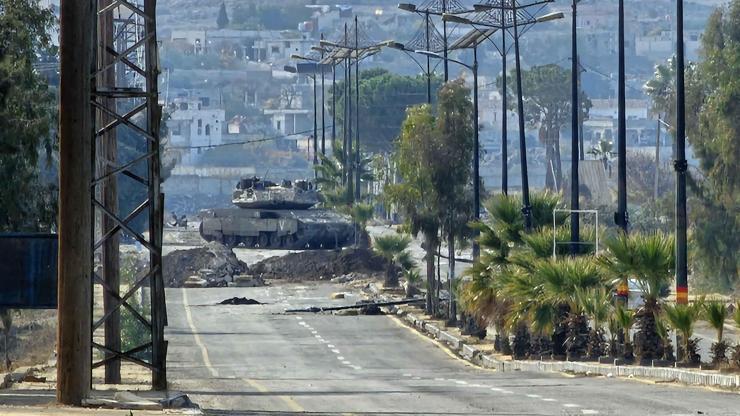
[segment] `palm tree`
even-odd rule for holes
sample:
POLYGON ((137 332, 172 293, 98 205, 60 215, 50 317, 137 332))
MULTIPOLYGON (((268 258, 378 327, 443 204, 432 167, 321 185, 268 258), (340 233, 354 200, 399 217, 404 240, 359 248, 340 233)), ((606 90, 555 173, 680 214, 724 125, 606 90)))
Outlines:
POLYGON ((398 269, 407 270, 413 268, 413 261, 410 254, 407 250, 411 242, 411 238, 406 235, 399 235, 392 234, 375 237, 373 243, 373 248, 376 253, 385 259, 387 263, 386 276, 384 284, 385 287, 398 287, 398 269))
POLYGON ((678 355, 682 356, 682 361, 687 364, 698 364, 700 357, 696 350, 695 340, 690 339, 692 338, 694 326, 700 315, 700 306, 695 304, 694 305, 678 304, 667 304, 663 306, 663 311, 668 321, 675 330, 681 333, 681 339, 683 342, 683 353, 678 355))
POLYGON ((722 301, 713 301, 704 304, 704 316, 707 321, 717 332, 717 341, 711 345, 713 364, 718 365, 727 361, 726 352, 729 346, 723 339, 724 324, 728 314, 727 306, 722 301))
POLYGON ((582 257, 568 258, 539 262, 533 273, 541 278, 545 303, 560 306, 567 309, 564 323, 567 328, 567 337, 565 341, 566 352, 569 358, 580 358, 586 351, 589 331, 583 303, 579 294, 604 287, 606 283, 595 261, 590 257, 582 257))
POLYGON ((632 359, 633 355, 632 354, 631 330, 635 322, 635 313, 625 307, 620 306, 615 309, 615 319, 623 332, 624 341, 623 354, 623 359, 632 359))
POLYGON ((629 276, 635 276, 641 289, 645 304, 637 311, 635 317, 638 330, 635 341, 636 353, 642 359, 657 359, 663 355, 662 343, 656 329, 655 318, 660 312, 661 306, 659 302, 669 293, 668 288, 673 276, 673 269, 675 264, 673 236, 657 233, 645 235, 636 233, 629 235, 621 232, 617 237, 607 240, 608 255, 600 259, 601 264, 616 278, 623 279, 629 276))
POLYGON ((580 289, 577 295, 586 315, 591 319, 593 324, 590 332, 587 352, 589 357, 596 360, 606 352, 603 325, 607 322, 612 311, 611 305, 612 293, 605 286, 584 291, 580 289))
POLYGON ((367 247, 369 244, 369 236, 367 232, 367 223, 373 218, 374 212, 374 208, 371 204, 357 203, 351 207, 350 215, 355 223, 359 226, 359 235, 358 242, 360 247, 367 247))

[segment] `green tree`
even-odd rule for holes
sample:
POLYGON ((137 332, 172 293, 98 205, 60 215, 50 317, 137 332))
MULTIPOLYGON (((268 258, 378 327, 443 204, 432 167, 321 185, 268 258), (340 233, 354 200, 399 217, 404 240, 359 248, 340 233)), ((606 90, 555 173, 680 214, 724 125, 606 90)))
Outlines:
MULTIPOLYGON (((554 64, 535 66, 522 72, 522 83, 525 119, 531 127, 538 128, 541 143, 545 146, 547 167, 546 186, 549 190, 554 190, 562 185, 562 174, 560 148, 560 128, 571 121, 571 71, 554 64)), ((590 100, 582 90, 580 100, 583 117, 587 118, 592 105, 590 100)), ((516 95, 516 86, 510 89, 512 96, 509 100, 512 109, 517 105, 516 95)), ((513 72, 510 79, 514 79, 515 75, 513 72)), ((501 85, 500 77, 497 84, 501 85)))
POLYGON ((386 276, 384 284, 385 287, 397 287, 399 270, 409 270, 413 268, 413 261, 408 250, 411 240, 410 236, 404 235, 392 235, 377 236, 373 240, 373 250, 387 261, 387 265, 386 276))
POLYGON ((672 327, 681 334, 682 348, 682 362, 689 364, 698 364, 700 359, 695 347, 695 342, 692 338, 695 323, 697 322, 700 315, 700 305, 692 304, 693 305, 679 304, 667 304, 663 306, 663 313, 672 327))
POLYGON ((710 289, 725 291, 740 290, 740 257, 736 255, 740 244, 740 217, 737 213, 737 208, 740 204, 740 170, 736 167, 740 158, 740 107, 737 103, 740 96, 740 84, 737 80, 737 74, 740 70, 740 0, 732 0, 726 7, 717 9, 709 19, 702 41, 702 53, 703 60, 698 69, 702 83, 700 90, 706 93, 697 127, 689 130, 689 140, 700 162, 701 175, 692 174, 690 182, 697 200, 692 213, 694 218, 711 218, 711 221, 696 221, 693 236, 695 251, 693 261, 700 283, 710 289))
POLYGON ((53 56, 56 52, 51 43, 50 35, 55 19, 51 10, 39 6, 37 2, 29 0, 0 0, 0 175, 3 179, 0 185, 0 231, 41 231, 53 229, 55 223, 57 186, 55 181, 42 178, 43 172, 52 171, 56 141, 52 128, 55 118, 55 98, 46 81, 33 67, 41 56, 53 56))
MULTIPOLYGON (((398 137, 405 115, 404 110, 408 107, 426 102, 427 87, 426 78, 421 76, 413 77, 392 74, 386 70, 378 68, 373 68, 361 72, 360 81, 360 128, 363 149, 371 153, 388 152, 392 150, 394 140, 398 137)), ((343 125, 344 115, 344 81, 339 81, 336 88, 337 94, 336 100, 337 106, 337 126, 343 125)), ((441 80, 435 77, 432 81, 433 91, 437 91, 441 85, 441 80)), ((354 99, 352 103, 353 119, 356 111, 354 99)), ((354 95, 355 82, 353 78, 351 87, 354 95)), ((356 126, 352 124, 353 132, 356 126)))
POLYGON ((729 346, 723 339, 724 327, 725 321, 728 315, 728 310, 726 304, 720 301, 713 301, 704 304, 704 317, 711 327, 717 331, 717 341, 711 345, 713 364, 719 364, 727 361, 726 352, 729 346))
POLYGON ((427 286, 426 295, 426 311, 431 314, 435 312, 437 303, 433 296, 435 284, 435 249, 438 244, 439 220, 439 208, 436 202, 436 190, 431 178, 433 166, 427 163, 429 153, 434 151, 432 144, 437 133, 434 116, 431 107, 426 105, 407 108, 400 136, 397 142, 394 156, 398 165, 398 171, 403 183, 386 185, 385 190, 386 198, 397 205, 400 212, 406 220, 412 235, 422 234, 425 253, 427 286))
POLYGON ((217 21, 217 28, 222 29, 226 28, 229 24, 229 20, 226 9, 225 3, 222 2, 218 12, 217 21))

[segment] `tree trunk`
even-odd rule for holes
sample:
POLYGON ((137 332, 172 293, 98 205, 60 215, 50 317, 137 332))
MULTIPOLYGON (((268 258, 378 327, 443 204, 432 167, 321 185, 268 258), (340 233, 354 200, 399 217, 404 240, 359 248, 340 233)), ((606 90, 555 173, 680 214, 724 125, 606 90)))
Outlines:
POLYGON ((448 322, 454 325, 457 320, 457 313, 455 291, 454 292, 455 282, 455 243, 453 233, 448 233, 448 259, 449 268, 448 266, 449 304, 448 322))
POLYGON ((384 283, 384 287, 398 287, 399 282, 398 281, 398 277, 395 265, 390 261, 386 271, 386 278, 384 283))
POLYGON ((549 137, 546 136, 545 142, 546 156, 546 189, 553 191, 555 190, 554 165, 553 161, 554 157, 552 144, 550 141, 549 137))
POLYGON ((436 303, 434 299, 435 287, 435 277, 434 252, 436 245, 435 237, 430 233, 425 233, 424 236, 425 240, 427 284, 426 299, 426 310, 427 314, 432 315, 434 314, 436 303))
POLYGON ((554 148, 554 155, 555 179, 554 177, 556 191, 562 189, 562 162, 560 146, 559 132, 556 128, 554 134, 552 141, 554 148))

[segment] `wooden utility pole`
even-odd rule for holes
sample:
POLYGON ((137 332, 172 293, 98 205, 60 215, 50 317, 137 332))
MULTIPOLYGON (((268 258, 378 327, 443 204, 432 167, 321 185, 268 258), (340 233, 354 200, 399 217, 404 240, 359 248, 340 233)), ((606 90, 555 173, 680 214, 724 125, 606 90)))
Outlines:
POLYGON ((58 314, 57 357, 57 398, 60 403, 70 405, 81 405, 83 399, 88 396, 91 384, 91 274, 91 197, 90 186, 92 177, 91 142, 90 78, 94 9, 94 1, 82 1, 62 0, 60 7, 60 98, 59 131, 60 136, 59 203, 58 314))

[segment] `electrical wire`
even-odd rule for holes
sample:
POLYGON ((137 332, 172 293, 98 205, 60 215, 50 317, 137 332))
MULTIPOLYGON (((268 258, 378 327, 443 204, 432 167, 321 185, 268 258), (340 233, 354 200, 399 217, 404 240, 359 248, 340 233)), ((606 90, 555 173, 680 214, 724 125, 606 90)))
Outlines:
MULTIPOLYGON (((290 134, 267 137, 260 139, 245 141, 224 143, 208 145, 196 146, 167 146, 166 149, 169 150, 176 150, 199 149, 206 149, 238 145, 245 145, 254 144, 277 140, 284 138, 311 133, 313 133, 313 129, 306 130, 297 132, 290 134)), ((324 127, 329 129, 333 125, 328 125, 324 127)))

